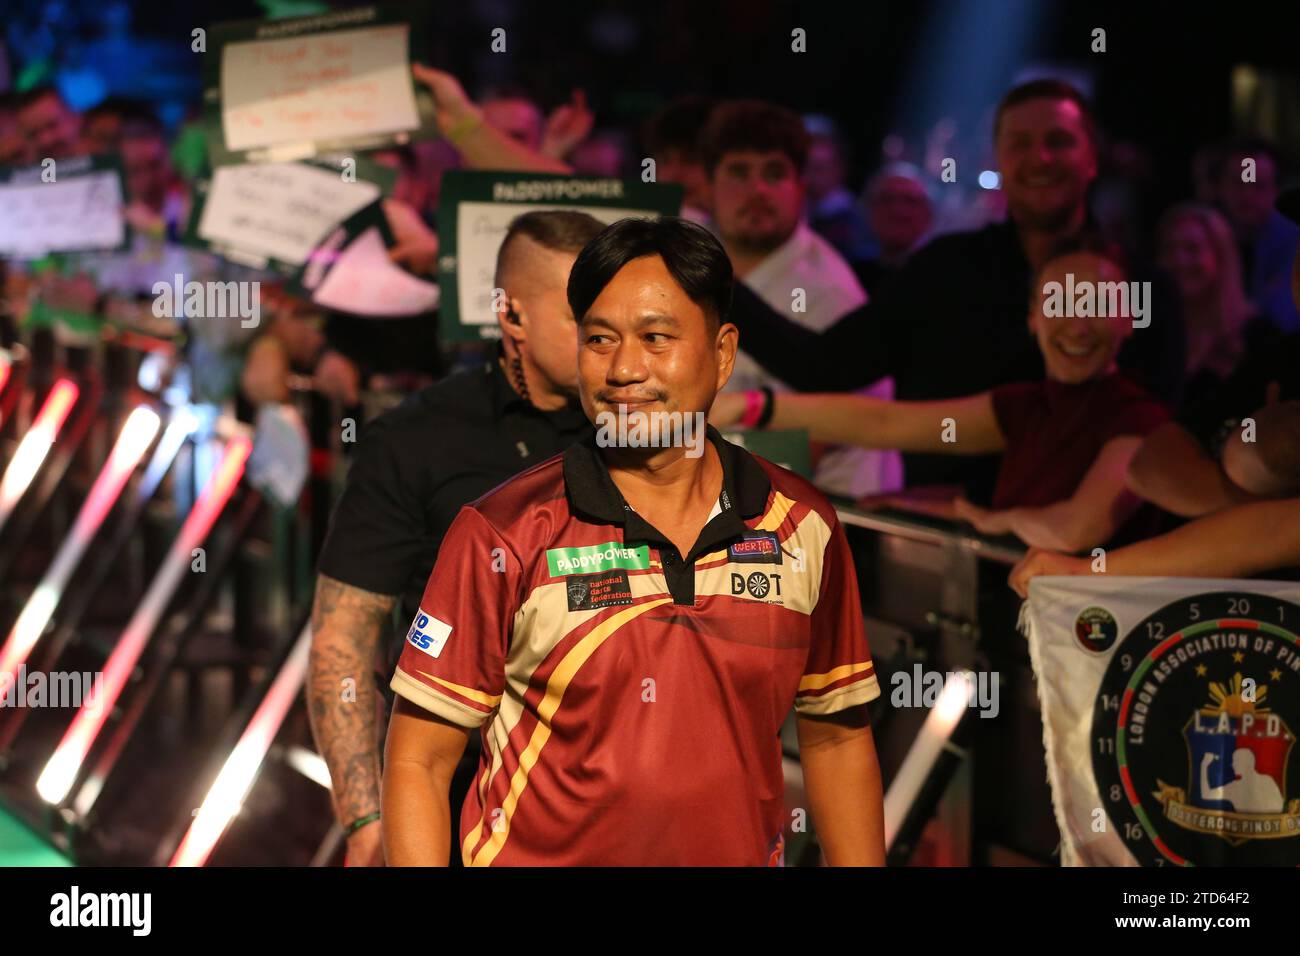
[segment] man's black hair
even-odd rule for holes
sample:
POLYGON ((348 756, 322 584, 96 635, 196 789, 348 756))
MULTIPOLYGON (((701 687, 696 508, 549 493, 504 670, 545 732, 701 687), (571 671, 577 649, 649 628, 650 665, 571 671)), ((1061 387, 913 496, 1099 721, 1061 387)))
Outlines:
POLYGON ((494 281, 499 285, 503 284, 504 277, 510 270, 513 259, 517 257, 517 239, 522 236, 530 239, 545 248, 553 251, 576 254, 605 229, 604 224, 588 214, 574 210, 533 210, 518 216, 511 222, 498 250, 494 281))
POLYGON ((727 319, 732 299, 733 270, 725 250, 708 230, 686 219, 666 216, 653 219, 631 218, 620 220, 607 227, 581 250, 572 268, 567 287, 567 297, 576 320, 580 323, 602 291, 620 270, 632 260, 648 256, 659 256, 674 279, 692 301, 701 307, 716 327, 727 319))
POLYGON ((84 112, 83 119, 88 123, 101 116, 115 116, 124 124, 133 123, 142 126, 154 126, 161 132, 163 128, 155 112, 147 102, 136 98, 114 95, 110 95, 84 112))
POLYGON ((1051 78, 1044 78, 1023 83, 1014 87, 1004 95, 997 106, 994 122, 994 140, 998 136, 1003 116, 1008 109, 1035 100, 1069 101, 1075 104, 1079 110, 1087 135, 1094 149, 1099 148, 1096 120, 1091 103, 1083 93, 1065 81, 1051 78))
POLYGON ((18 93, 14 106, 17 111, 23 111, 48 96, 54 96, 64 108, 69 108, 61 93, 53 84, 42 84, 18 93))
POLYGON ((758 100, 738 100, 723 103, 714 108, 701 134, 700 152, 706 169, 711 176, 726 154, 733 151, 780 152, 786 156, 801 176, 805 168, 811 139, 799 115, 782 106, 758 100))

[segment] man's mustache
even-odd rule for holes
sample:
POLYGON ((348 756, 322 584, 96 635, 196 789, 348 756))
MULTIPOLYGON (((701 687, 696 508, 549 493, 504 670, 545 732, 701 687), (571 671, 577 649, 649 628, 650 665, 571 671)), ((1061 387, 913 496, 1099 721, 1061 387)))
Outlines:
POLYGON ((615 397, 606 392, 600 392, 595 396, 600 403, 613 405, 654 401, 663 402, 667 397, 666 393, 659 392, 651 393, 646 395, 624 396, 615 397))

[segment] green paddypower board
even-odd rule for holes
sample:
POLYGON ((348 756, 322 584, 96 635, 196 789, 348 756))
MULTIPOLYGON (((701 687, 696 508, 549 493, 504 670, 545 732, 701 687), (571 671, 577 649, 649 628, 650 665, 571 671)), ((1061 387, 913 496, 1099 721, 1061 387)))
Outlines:
POLYGON ((812 478, 811 449, 808 431, 800 429, 751 430, 738 429, 720 429, 720 433, 726 440, 793 472, 809 480, 812 478))
POLYGON ((566 176, 551 174, 453 171, 444 176, 438 215, 441 334, 444 341, 472 341, 500 337, 497 316, 492 307, 496 254, 510 224, 518 215, 535 210, 564 209, 585 212, 607 224, 628 217, 650 217, 679 214, 683 192, 681 186, 596 177, 566 176))

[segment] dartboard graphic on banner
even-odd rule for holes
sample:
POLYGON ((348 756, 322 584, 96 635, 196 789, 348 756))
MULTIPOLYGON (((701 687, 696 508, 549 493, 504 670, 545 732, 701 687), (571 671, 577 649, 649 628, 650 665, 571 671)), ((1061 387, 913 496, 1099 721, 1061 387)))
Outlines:
POLYGON ((1300 757, 1295 744, 1300 725, 1300 585, 1286 582, 1089 577, 1035 579, 1025 614, 1044 717, 1044 737, 1064 863, 1090 865, 1202 866, 1300 865, 1300 757))
POLYGON ((1300 727, 1300 638, 1300 605, 1245 591, 1194 595, 1169 604, 1135 625, 1122 640, 1105 673, 1093 714, 1093 770, 1109 818, 1134 856, 1145 865, 1250 865, 1293 864, 1300 860, 1300 761, 1294 760, 1295 730, 1300 727))

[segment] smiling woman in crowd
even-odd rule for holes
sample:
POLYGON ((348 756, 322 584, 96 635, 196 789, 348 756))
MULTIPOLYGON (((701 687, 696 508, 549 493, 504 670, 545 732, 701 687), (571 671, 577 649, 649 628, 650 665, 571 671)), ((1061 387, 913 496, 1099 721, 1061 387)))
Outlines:
POLYGON ((1126 282, 1125 272, 1113 255, 1082 244, 1051 257, 1035 279, 1034 305, 1027 321, 1043 355, 1047 374, 1044 380, 1006 385, 964 397, 934 401, 886 401, 858 395, 746 393, 720 396, 710 415, 715 424, 807 429, 812 439, 907 451, 975 455, 1002 453, 996 485, 987 509, 955 494, 926 511, 968 521, 985 534, 1014 534, 1027 544, 1072 552, 1133 535, 1141 501, 1125 487, 1125 472, 1144 435, 1169 417, 1161 403, 1119 373, 1115 358, 1133 328, 1129 317, 1055 317, 1045 314, 1041 292, 1049 282, 1098 283, 1126 282))

